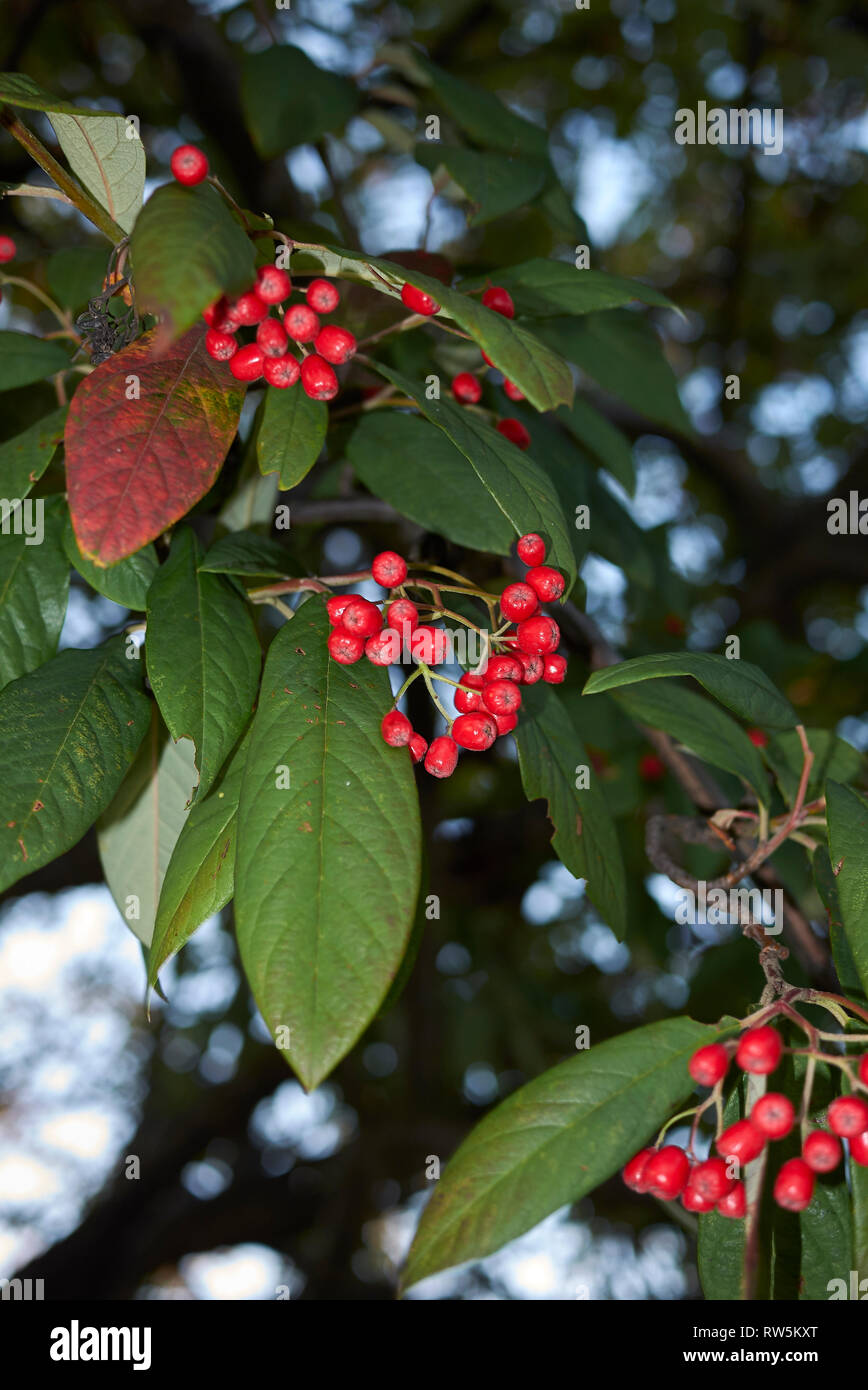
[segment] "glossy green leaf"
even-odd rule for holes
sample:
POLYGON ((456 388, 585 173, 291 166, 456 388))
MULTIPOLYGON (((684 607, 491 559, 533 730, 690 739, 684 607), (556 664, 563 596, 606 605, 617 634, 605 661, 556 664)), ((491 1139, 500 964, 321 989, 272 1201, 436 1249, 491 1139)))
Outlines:
POLYGON ((800 1236, 800 1260, 798 1294, 799 1300, 816 1301, 828 1300, 830 1293, 829 1284, 833 1279, 843 1277, 849 1285, 849 1266, 843 1268, 853 1244, 850 1195, 842 1173, 828 1179, 817 1179, 811 1204, 800 1215, 798 1221, 800 1236))
POLYGON ((476 1126, 449 1162, 424 1212, 403 1274, 405 1287, 450 1266, 488 1255, 567 1204, 578 1200, 611 1176, 651 1137, 693 1088, 686 1066, 692 1052, 732 1030, 705 1026, 685 1017, 654 1023, 602 1042, 549 1070, 510 1096, 476 1126))
POLYGON ((195 801, 182 827, 163 878, 154 932, 148 959, 148 981, 154 987, 161 966, 186 943, 200 925, 229 902, 233 894, 236 835, 236 818, 241 781, 249 739, 245 736, 208 795, 195 801))
POLYGON ((52 113, 61 112, 78 115, 86 109, 88 116, 107 118, 117 118, 116 111, 99 111, 83 108, 64 99, 55 97, 26 75, 16 72, 0 73, 0 102, 15 107, 52 113))
POLYGON ((787 727, 797 724, 797 717, 789 703, 760 668, 744 660, 730 660, 720 655, 704 653, 664 653, 631 659, 595 672, 586 684, 583 692, 587 695, 661 677, 689 676, 698 681, 713 696, 751 724, 763 727, 787 727))
POLYGON ((326 644, 329 627, 325 604, 317 597, 306 602, 276 636, 269 651, 243 779, 238 816, 235 907, 238 941, 245 972, 265 1021, 305 1088, 317 1086, 349 1051, 376 1014, 398 970, 411 932, 419 877, 421 837, 417 793, 409 753, 384 744, 379 724, 392 702, 387 672, 368 663, 347 668, 329 660, 326 644))
POLYGON ((174 739, 191 738, 196 748, 196 764, 200 772, 199 796, 207 793, 250 717, 258 685, 261 661, 259 644, 247 602, 228 579, 197 570, 201 555, 194 533, 186 527, 176 533, 168 560, 162 565, 148 592, 146 652, 149 678, 160 709, 174 739))
POLYGON ((63 546, 69 562, 96 592, 131 610, 145 611, 148 589, 159 568, 157 553, 153 545, 149 544, 125 559, 106 567, 98 566, 83 556, 76 542, 71 523, 67 517, 63 535, 63 546))
POLYGON ((30 334, 8 331, 0 331, 0 392, 29 385, 53 375, 69 366, 70 358, 68 351, 57 342, 44 340, 30 334))
POLYGON ((54 655, 66 613, 69 583, 69 565, 62 547, 65 507, 62 498, 29 500, 8 511, 0 502, 0 518, 10 530, 0 529, 0 688, 40 666, 54 655))
POLYGON ((868 1289, 862 1281, 868 1280, 868 1168, 851 1163, 850 1178, 852 1201, 851 1219, 852 1223, 852 1248, 853 1266, 860 1284, 860 1302, 864 1297, 868 1289))
MULTIPOLYGON (((853 746, 829 730, 812 728, 805 731, 808 743, 815 757, 809 775, 806 798, 811 800, 822 794, 825 782, 829 779, 843 783, 853 782, 859 779, 866 765, 865 757, 853 746)), ((771 737, 764 753, 774 771, 781 791, 787 803, 792 804, 796 796, 804 761, 802 746, 796 730, 789 730, 771 737)))
POLYGON ((243 576, 276 578, 297 575, 299 568, 287 549, 276 541, 252 531, 237 531, 220 538, 211 546, 198 566, 200 572, 238 575, 243 576))
MULTIPOLYGON (((497 269, 497 282, 510 292, 518 314, 539 318, 578 315, 617 308, 637 300, 647 304, 677 310, 676 306, 661 292, 641 282, 591 269, 579 269, 570 261, 536 258, 516 265, 497 269)), ((486 283, 475 278, 467 283, 470 288, 486 283)))
POLYGON ((518 154, 539 160, 547 160, 548 140, 546 131, 517 115, 494 94, 449 72, 434 63, 421 52, 413 54, 416 63, 429 80, 439 103, 466 134, 486 149, 518 154))
POLYGON ((841 988, 848 995, 865 993, 845 931, 837 890, 837 883, 827 847, 823 844, 818 844, 811 857, 814 882, 827 914, 829 930, 829 942, 835 968, 841 988))
POLYGON ((514 733, 524 789, 528 799, 544 798, 554 830, 552 844, 559 858, 575 877, 587 880, 587 892, 606 923, 620 939, 627 927, 626 873, 617 834, 602 789, 569 714, 553 689, 534 686, 524 691, 521 717, 514 733), (590 769, 587 789, 576 788, 581 768, 590 769))
POLYGON ((107 210, 114 221, 126 232, 130 232, 142 204, 145 184, 145 154, 143 142, 138 136, 127 138, 127 132, 134 130, 123 116, 115 115, 113 119, 79 113, 75 115, 52 113, 51 118, 60 146, 72 171, 86 190, 107 210))
POLYGON ((67 407, 61 407, 10 439, 0 444, 0 495, 8 501, 25 498, 39 479, 45 472, 63 438, 67 407))
POLYGON ((479 417, 447 400, 428 400, 423 387, 378 361, 377 371, 415 401, 424 415, 446 435, 467 460, 483 487, 514 529, 516 536, 532 531, 544 534, 549 539, 549 560, 567 576, 567 594, 577 575, 569 534, 557 494, 551 480, 527 452, 523 452, 479 417))
POLYGON ((168 864, 188 814, 196 779, 192 744, 186 738, 175 744, 167 733, 156 708, 152 707, 151 725, 136 758, 108 808, 97 823, 97 841, 105 879, 117 907, 132 932, 146 947, 152 939, 160 890, 168 864))
POLYGON ((132 266, 139 310, 161 316, 173 338, 180 337, 221 294, 239 294, 254 282, 254 246, 217 192, 207 182, 190 188, 174 183, 163 185, 152 194, 136 220, 130 244, 132 266))
POLYGON ((127 659, 124 638, 116 637, 94 649, 64 651, 36 671, 10 684, 0 694, 0 745, 4 749, 3 776, 0 788, 0 892, 74 846, 112 799, 148 728, 151 705, 144 692, 140 660, 127 659))
POLYGON ((422 141, 415 146, 416 160, 434 173, 442 165, 473 206, 468 221, 471 226, 481 225, 526 205, 538 195, 551 177, 551 168, 537 160, 488 151, 481 153, 460 147, 422 141))
POLYGON ((241 99, 246 123, 254 144, 262 158, 270 159, 297 145, 314 143, 327 133, 340 131, 358 108, 360 99, 357 89, 348 79, 317 67, 299 47, 281 44, 244 57, 241 76, 241 99))
POLYGON ((667 732, 706 762, 729 771, 742 778, 752 787, 761 801, 768 805, 770 793, 767 774, 758 751, 739 724, 716 705, 695 692, 666 679, 638 684, 619 691, 615 698, 630 717, 639 722, 667 732))
POLYGON ((577 395, 571 407, 561 407, 556 416, 574 437, 594 455, 631 496, 634 492, 636 481, 633 460, 632 446, 627 436, 598 411, 584 398, 577 395))
POLYGON ((375 495, 412 520, 458 544, 489 553, 508 554, 515 540, 515 528, 461 452, 444 432, 421 417, 389 411, 376 411, 362 416, 347 445, 346 454, 360 480, 375 495))
POLYGON ((278 472, 280 490, 286 491, 297 485, 307 475, 318 459, 324 443, 328 424, 328 409, 324 402, 310 399, 298 382, 294 388, 281 389, 270 386, 266 387, 264 411, 257 437, 257 453, 260 470, 264 476, 278 472))
POLYGON ((845 935, 864 993, 868 994, 868 801, 850 788, 829 780, 826 787, 829 852, 845 935))

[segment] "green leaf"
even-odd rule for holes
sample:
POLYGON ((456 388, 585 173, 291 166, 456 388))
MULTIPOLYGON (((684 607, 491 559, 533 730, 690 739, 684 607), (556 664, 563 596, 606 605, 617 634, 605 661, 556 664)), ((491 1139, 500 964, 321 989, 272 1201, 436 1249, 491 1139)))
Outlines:
POLYGON ((89 117, 117 117, 116 111, 95 111, 53 96, 26 75, 16 72, 0 73, 0 102, 19 108, 36 110, 53 113, 64 112, 75 115, 80 115, 84 109, 89 117))
POLYGON ((740 725, 716 705, 693 691, 679 686, 675 681, 662 680, 636 686, 620 692, 615 697, 622 708, 635 720, 667 732, 706 762, 731 772, 743 779, 752 787, 761 802, 768 805, 770 796, 768 780, 761 756, 740 725))
POLYGON ((180 337, 221 294, 235 295, 250 287, 254 279, 254 246, 217 192, 207 182, 190 188, 173 183, 161 186, 151 195, 135 222, 130 248, 139 311, 156 314, 167 321, 173 338, 180 337))
POLYGON ((329 626, 324 602, 311 598, 277 634, 269 651, 240 795, 236 868, 236 917, 238 941, 245 972, 262 1015, 303 1085, 310 1090, 324 1079, 353 1046, 377 1012, 397 972, 411 933, 420 870, 420 819, 411 761, 405 749, 391 749, 381 740, 380 724, 392 701, 387 673, 368 664, 350 669, 329 660, 326 644, 329 626))
POLYGON ((360 480, 370 491, 416 523, 442 535, 453 543, 489 553, 508 555, 515 539, 515 529, 461 452, 443 431, 419 416, 379 410, 362 416, 347 444, 346 454, 360 480))
POLYGON ((590 762, 572 720, 554 690, 531 687, 524 692, 521 717, 514 734, 525 793, 530 800, 541 797, 547 801, 548 816, 554 827, 553 846, 559 858, 575 877, 587 880, 587 891, 605 922, 620 939, 625 934, 627 923, 626 873, 615 827, 606 804, 606 795, 591 769, 588 789, 576 789, 580 767, 590 768, 590 762))
MULTIPOLYGON (((678 311, 676 306, 661 292, 641 282, 595 270, 576 268, 573 263, 554 259, 535 258, 514 266, 497 269, 497 283, 507 289, 513 297, 517 314, 539 318, 578 315, 618 308, 638 299, 645 303, 678 311)), ((486 284, 486 278, 477 277, 467 282, 467 289, 486 284)))
POLYGON ((254 144, 262 158, 270 159, 297 145, 314 143, 327 133, 340 131, 360 106, 360 97, 354 84, 347 79, 316 66, 301 49, 290 45, 280 45, 244 57, 241 76, 241 99, 246 124, 254 144))
POLYGON ((0 392, 26 386, 55 374, 69 366, 70 358, 66 349, 56 342, 43 340, 30 334, 8 331, 0 331, 0 392))
MULTIPOLYGON (((805 730, 808 743, 815 756, 809 776, 806 799, 811 800, 822 794, 824 783, 829 779, 844 783, 855 781, 860 777, 865 766, 865 756, 847 742, 828 730, 814 728, 805 730)), ((782 794, 786 802, 792 804, 796 796, 804 761, 801 742, 796 730, 789 730, 771 738, 764 752, 774 771, 782 794)))
POLYGON ((715 698, 753 725, 773 727, 785 727, 797 724, 797 717, 789 703, 760 668, 744 660, 730 660, 718 654, 698 653, 664 653, 631 659, 595 672, 583 688, 586 695, 660 677, 689 676, 698 681, 715 698))
MULTIPOLYGON (((698 1226, 697 1259, 701 1283, 706 1299, 716 1301, 743 1301, 747 1296, 748 1273, 746 1263, 748 1244, 754 1237, 754 1229, 762 1223, 763 1189, 769 1151, 767 1147, 758 1158, 746 1166, 743 1176, 749 1209, 744 1219, 725 1218, 715 1211, 700 1215, 698 1226)), ((766 1088, 764 1077, 752 1076, 739 1082, 728 1098, 724 1113, 724 1125, 728 1126, 748 1114, 753 1104, 766 1088)), ((763 1231, 756 1238, 762 1252, 756 1274, 755 1298, 768 1298, 768 1261, 763 1231)))
POLYGON ((576 396, 571 408, 563 407, 557 412, 557 417, 577 440, 593 453, 597 459, 623 487, 629 495, 634 495, 636 482, 631 443, 625 435, 583 397, 576 396))
POLYGON ((556 492, 550 480, 534 460, 474 414, 446 400, 428 400, 424 388, 384 364, 377 362, 372 364, 378 372, 416 402, 423 414, 444 433, 466 458, 483 487, 512 526, 517 536, 532 531, 541 533, 550 539, 549 560, 567 575, 567 595, 576 577, 576 568, 569 534, 556 492))
POLYGON ((169 731, 175 739, 192 738, 196 748, 196 764, 200 772, 199 797, 208 791, 249 719, 256 696, 261 660, 259 644, 247 602, 229 580, 197 570, 201 554, 194 533, 186 526, 176 533, 168 560, 161 567, 150 588, 147 601, 147 637, 146 650, 149 679, 169 731))
POLYGON ((60 497, 26 503, 8 513, 0 502, 0 516, 11 528, 7 534, 0 530, 0 688, 40 666, 54 655, 66 613, 69 583, 69 568, 61 543, 66 505, 60 497))
POLYGON ((67 517, 63 535, 63 547, 69 562, 95 591, 131 610, 145 611, 148 589, 159 568, 156 550, 151 543, 127 558, 107 567, 98 566, 83 556, 76 542, 71 522, 67 517))
POLYGON ((270 386, 266 387, 264 411, 257 437, 257 455, 261 473, 266 476, 277 471, 281 491, 289 490, 303 480, 317 461, 325 440, 328 424, 328 411, 324 402, 310 399, 298 383, 294 388, 281 389, 270 386))
POLYGON ((0 793, 0 891, 72 848, 111 801, 145 734, 152 707, 143 690, 141 662, 126 658, 124 638, 115 637, 96 649, 64 651, 32 674, 19 678, 0 693, 0 744, 5 752, 0 793))
POLYGON ((213 573, 257 577, 278 578, 297 574, 299 567, 286 549, 277 542, 252 531, 237 531, 222 537, 212 545, 198 566, 200 573, 213 573))
POLYGON ((192 745, 187 739, 174 743, 169 737, 154 706, 150 728, 136 758, 108 808, 97 824, 97 841, 105 878, 118 910, 133 933, 146 947, 152 939, 158 898, 167 867, 187 816, 196 778, 192 745))
POLYGON ((148 959, 148 983, 154 987, 160 969, 167 959, 179 951, 203 922, 229 902, 233 895, 237 807, 249 739, 245 736, 208 795, 195 801, 182 827, 163 878, 154 932, 148 959))
POLYGON ((862 985, 862 992, 868 995, 868 801, 850 788, 829 780, 826 785, 827 817, 830 857, 845 935, 862 985))
POLYGON ((577 365, 602 387, 623 401, 638 413, 686 435, 693 434, 692 426, 681 402, 675 377, 662 351, 660 340, 651 324, 640 314, 626 310, 613 310, 605 313, 588 314, 580 318, 542 319, 533 324, 537 335, 563 356, 577 365))
POLYGON ((459 147, 421 141, 415 147, 416 160, 433 173, 442 165, 474 206, 468 220, 469 226, 478 226, 527 205, 539 194, 551 177, 550 168, 536 160, 506 154, 480 153, 459 147))
POLYGON ((8 501, 25 498, 48 467, 63 437, 67 407, 61 407, 12 438, 0 444, 0 493, 8 501))
POLYGON ((859 1282, 868 1278, 868 1168, 851 1163, 850 1178, 852 1193, 852 1245, 853 1267, 856 1271, 859 1282))
POLYGON ((490 1254, 566 1204, 577 1201, 615 1173, 655 1132, 693 1088, 686 1066, 693 1051, 732 1032, 734 1020, 715 1028, 681 1017, 648 1025, 602 1042, 551 1069, 510 1096, 476 1126, 449 1163, 423 1213, 404 1274, 405 1287, 446 1268, 490 1254))
POLYGON ((818 844, 811 857, 815 886, 828 915, 830 947, 836 972, 842 989, 848 995, 865 993, 846 935, 837 892, 837 887, 828 850, 825 845, 818 844))
POLYGON ((297 242, 293 260, 294 269, 311 266, 330 276, 347 278, 367 283, 380 292, 399 299, 403 283, 410 283, 433 297, 440 306, 443 317, 454 319, 473 339, 509 380, 518 386, 532 406, 541 411, 551 410, 562 404, 571 404, 574 392, 572 374, 562 358, 525 327, 489 309, 478 300, 410 267, 330 246, 297 242))
POLYGON ((52 113, 51 119, 61 148, 72 171, 86 190, 107 210, 114 221, 126 232, 130 232, 142 204, 145 182, 145 157, 144 146, 140 138, 127 138, 128 123, 124 117, 117 115, 112 119, 84 114, 68 115, 52 113))
POLYGON ((829 1299, 829 1281, 843 1276, 849 1285, 849 1265, 847 1258, 852 1246, 850 1195, 842 1176, 840 1181, 819 1180, 815 1183, 814 1194, 810 1204, 799 1216, 799 1225, 801 1242, 798 1296, 800 1300, 820 1301, 829 1299), (847 1270, 842 1267, 847 1262, 847 1270))
POLYGON ((90 300, 102 291, 108 260, 105 250, 89 247, 65 247, 50 256, 46 263, 46 275, 50 292, 62 307, 72 310, 82 309, 90 300))
POLYGON ((439 101, 448 114, 468 136, 486 149, 524 155, 535 160, 548 160, 548 139, 546 131, 517 115, 493 94, 454 75, 433 63, 423 53, 413 53, 414 60, 428 78, 439 101))

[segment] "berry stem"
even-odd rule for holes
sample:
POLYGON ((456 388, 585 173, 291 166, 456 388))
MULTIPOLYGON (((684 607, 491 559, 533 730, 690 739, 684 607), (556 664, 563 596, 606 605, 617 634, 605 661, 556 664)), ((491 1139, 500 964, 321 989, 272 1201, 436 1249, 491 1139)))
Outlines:
POLYGON ((394 698, 395 707, 411 685, 423 671, 421 665, 415 668, 403 683, 394 698))
POLYGON ((357 348, 362 348, 378 342, 392 334, 405 332, 429 321, 425 315, 412 314, 407 317, 365 338, 358 340, 357 348))
POLYGON ((420 662, 419 667, 428 691, 432 701, 450 729, 453 722, 441 703, 434 689, 432 681, 430 668, 424 663, 420 662))

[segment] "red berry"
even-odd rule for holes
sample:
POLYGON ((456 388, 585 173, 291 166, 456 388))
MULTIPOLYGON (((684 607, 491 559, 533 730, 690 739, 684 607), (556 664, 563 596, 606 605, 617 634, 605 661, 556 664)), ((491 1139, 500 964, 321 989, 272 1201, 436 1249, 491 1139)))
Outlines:
POLYGON ((689 1074, 698 1084, 709 1087, 715 1085, 727 1072, 729 1060, 726 1048, 720 1042, 701 1047, 692 1055, 688 1064, 689 1074))
POLYGON ((316 337, 314 345, 316 352, 327 361, 334 364, 344 364, 354 355, 357 345, 354 335, 347 330, 336 325, 327 325, 322 327, 316 337))
POLYGON ((4 235, 0 237, 0 264, 4 264, 13 260, 17 252, 16 244, 12 238, 4 235))
POLYGON ((483 293, 482 302, 485 306, 502 315, 511 319, 515 316, 514 304, 511 296, 505 288, 498 286, 492 286, 483 293))
POLYGON ((464 404, 478 403, 482 394, 482 386, 478 379, 469 372, 463 372, 456 375, 452 381, 451 386, 452 392, 457 401, 464 404))
POLYGON ((408 599, 402 598, 391 602, 386 611, 386 616, 389 626, 404 634, 404 624, 408 625, 411 633, 418 624, 419 615, 416 605, 408 599))
POLYGON ((774 1200, 783 1208, 794 1212, 800 1212, 808 1206, 812 1198, 815 1180, 813 1172, 802 1158, 791 1158, 783 1164, 775 1180, 773 1191, 774 1200))
POLYGON ((365 642, 364 638, 351 633, 340 627, 335 627, 329 635, 327 643, 329 652, 332 658, 341 664, 353 664, 362 658, 364 652, 365 642))
POLYGON ((861 1134, 852 1136, 849 1141, 849 1148, 851 1160, 860 1166, 868 1167, 868 1131, 861 1134))
POLYGON ((541 602, 546 603, 555 601, 561 597, 565 588, 565 580, 560 572, 548 566, 539 566, 529 569, 525 577, 525 582, 531 586, 541 602))
POLYGON ((560 630, 557 623, 547 616, 540 615, 519 623, 517 630, 518 644, 521 650, 533 654, 547 655, 556 650, 560 642, 560 630))
POLYGON ((686 1210, 698 1213, 705 1213, 714 1209, 715 1201, 703 1196, 702 1192, 693 1184, 693 1174, 691 1176, 681 1195, 682 1204, 686 1210))
POLYGON ((171 157, 170 163, 171 171, 176 180, 183 185, 190 186, 196 185, 203 181, 207 175, 209 167, 207 157, 197 146, 187 144, 177 147, 171 157))
POLYGON ((267 383, 281 390, 295 385, 300 375, 300 366, 298 361, 289 353, 279 357, 266 356, 263 374, 267 383))
POLYGON ((454 771, 458 758, 458 746, 453 739, 447 736, 441 736, 434 739, 430 744, 424 764, 425 770, 435 777, 442 778, 449 777, 454 771))
POLYGON ((749 739, 756 747, 761 748, 767 746, 769 740, 767 734, 762 730, 758 728, 752 728, 747 731, 749 739))
POLYGON ((868 1086, 868 1051, 860 1059, 858 1067, 858 1076, 863 1085, 868 1086))
POLYGON ((256 380, 263 375, 265 356, 261 348, 256 344, 248 344, 237 351, 230 359, 230 371, 237 380, 247 382, 256 380))
POLYGON ((685 1152, 676 1145, 667 1145, 655 1153, 649 1160, 643 1176, 647 1181, 647 1190, 653 1195, 664 1200, 673 1200, 679 1196, 687 1181, 690 1166, 685 1152))
POLYGON ((697 1164, 690 1176, 689 1185, 698 1190, 704 1199, 710 1202, 712 1206, 730 1191, 736 1180, 729 1175, 727 1164, 721 1157, 711 1157, 697 1164))
POLYGON ((365 647, 365 655, 374 665, 385 666, 396 663, 400 660, 401 642, 400 634, 393 629, 387 627, 368 638, 365 647))
POLYGON ((828 1121, 830 1129, 836 1134, 842 1137, 851 1138, 868 1131, 868 1103, 854 1095, 839 1097, 830 1104, 828 1110, 828 1121))
POLYGON ((523 672, 523 666, 517 657, 510 655, 496 655, 488 659, 484 672, 484 678, 486 682, 502 680, 519 682, 522 678, 523 672))
POLYGON ((523 665, 523 674, 521 678, 521 684, 532 685, 543 679, 547 660, 539 654, 530 654, 519 651, 518 655, 523 665))
POLYGON ((343 614, 349 604, 357 596, 352 594, 344 594, 342 595, 334 595, 328 599, 326 605, 329 621, 334 626, 339 625, 343 614))
POLYGON ((481 690, 484 684, 482 676, 472 673, 467 673, 461 677, 460 686, 454 690, 454 698, 456 709, 463 714, 470 713, 480 710, 482 706, 481 690))
POLYGON ((509 399, 515 402, 521 401, 525 399, 524 393, 513 383, 508 380, 504 380, 503 385, 504 390, 509 399))
POLYGON ((509 715, 516 714, 522 704, 522 694, 518 685, 512 680, 500 680, 487 681, 483 688, 482 699, 485 708, 494 715, 509 715))
POLYGON ((493 361, 486 353, 484 350, 481 350, 481 354, 485 362, 488 366, 497 370, 496 364, 493 361))
POLYGON ((303 389, 308 396, 313 399, 327 401, 333 399, 339 388, 337 378, 331 366, 316 354, 309 354, 301 363, 301 380, 303 389))
POLYGON ((228 309, 228 303, 224 295, 218 299, 204 311, 202 316, 209 327, 217 327, 219 322, 225 315, 228 309))
POLYGON ((683 636, 685 631, 685 625, 683 620, 679 615, 670 613, 665 616, 663 624, 665 629, 670 635, 677 636, 683 636))
POLYGON ((520 449, 525 451, 531 442, 529 433, 524 425, 518 419, 508 417, 497 421, 496 429, 520 449))
POLYGON ((810 1169, 818 1174, 832 1171, 842 1159, 842 1146, 840 1140, 834 1135, 821 1130, 813 1130, 806 1138, 803 1145, 802 1156, 810 1169))
POLYGON ((306 300, 308 305, 318 313, 330 313, 336 308, 340 301, 340 293, 334 285, 326 279, 319 278, 311 281, 306 290, 306 300))
POLYGON ((771 1073, 780 1062, 783 1046, 780 1036, 773 1027, 767 1025, 749 1029, 740 1036, 735 1056, 737 1065, 747 1072, 762 1075, 771 1073))
POLYGON ((407 717, 398 710, 392 710, 385 715, 381 723, 381 733, 385 742, 391 746, 396 747, 408 745, 413 733, 412 725, 407 717))
POLYGON ((504 618, 513 622, 520 622, 531 617, 537 610, 539 606, 539 601, 535 592, 530 586, 522 582, 516 582, 507 586, 502 593, 500 601, 501 612, 504 618))
POLYGON ((230 334, 210 328, 205 336, 205 346, 208 353, 214 360, 223 361, 228 361, 234 356, 237 350, 237 343, 234 337, 230 334))
POLYGON ((402 301, 407 308, 419 315, 430 316, 439 312, 440 306, 432 297, 406 282, 402 287, 401 296, 402 301))
POLYGON ((652 754, 646 754, 640 758, 638 766, 640 776, 644 781, 653 782, 661 780, 665 775, 666 767, 660 758, 652 754))
POLYGON ((376 555, 372 563, 372 575, 375 582, 387 589, 395 588, 404 583, 407 576, 407 562, 394 551, 384 551, 376 555))
POLYGON ((422 624, 415 628, 411 637, 411 654, 414 659, 430 666, 440 665, 447 659, 448 651, 448 638, 444 629, 422 624))
POLYGON ((746 1190, 743 1181, 737 1181, 732 1188, 716 1205, 716 1211, 721 1215, 729 1218, 740 1219, 746 1215, 746 1190))
POLYGON ((256 291, 250 291, 241 295, 232 306, 231 312, 242 326, 251 326, 261 323, 268 315, 269 307, 256 291))
POLYGON ((256 334, 256 342, 267 356, 280 357, 287 353, 288 340, 286 332, 281 323, 276 319, 269 317, 259 323, 256 334))
POLYGON ((285 270, 274 265, 269 265, 258 268, 256 290, 262 300, 270 305, 280 303, 290 296, 292 286, 290 276, 285 270))
POLYGON ((647 1182, 644 1177, 648 1161, 656 1153, 656 1149, 648 1147, 641 1150, 626 1164, 622 1171, 622 1178, 624 1182, 631 1190, 641 1193, 647 1192, 647 1182))
POLYGON ((428 749, 428 743, 422 735, 414 733, 408 745, 412 760, 414 764, 420 762, 424 757, 428 749))
POLYGON ((497 736, 497 729, 495 720, 490 713, 478 711, 459 715, 452 724, 452 737, 459 746, 472 751, 484 751, 491 747, 497 736))
POLYGON ((320 330, 320 322, 316 313, 306 304, 297 303, 290 306, 284 313, 283 324, 288 334, 294 341, 301 342, 313 341, 317 336, 320 330))
POLYGON ((495 716, 497 727, 498 736, 502 736, 511 733, 518 723, 518 716, 515 714, 499 714, 495 716))
POLYGON ((716 1141, 717 1152, 724 1158, 733 1158, 743 1165, 749 1163, 759 1155, 765 1146, 766 1137, 747 1119, 736 1122, 725 1129, 716 1141))
POLYGON ((760 1097, 753 1106, 750 1113, 750 1122, 769 1139, 780 1139, 786 1136, 792 1128, 795 1116, 793 1104, 785 1094, 770 1092, 760 1097))
POLYGON ((341 624, 344 629, 364 639, 380 631, 382 624, 382 617, 379 609, 372 603, 363 597, 354 595, 343 611, 341 618, 341 624))
POLYGON ((553 684, 563 683, 567 669, 567 660, 562 656, 555 654, 550 654, 545 659, 543 679, 546 683, 553 684))
POLYGON ((538 566, 542 564, 546 555, 546 548, 543 540, 537 533, 528 533, 520 538, 517 544, 517 555, 526 564, 532 566, 538 566))

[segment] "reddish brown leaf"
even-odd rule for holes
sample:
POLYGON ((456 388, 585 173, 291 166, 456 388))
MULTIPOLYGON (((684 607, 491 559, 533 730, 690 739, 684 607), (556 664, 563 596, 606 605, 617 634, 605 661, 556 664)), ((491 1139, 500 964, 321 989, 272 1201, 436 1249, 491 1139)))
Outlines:
POLYGON ((140 549, 187 513, 212 486, 235 435, 244 395, 225 364, 212 360, 204 349, 204 330, 197 325, 157 358, 153 353, 153 331, 96 368, 79 386, 70 405, 65 434, 69 505, 77 543, 85 556, 102 566, 113 564, 140 549))

